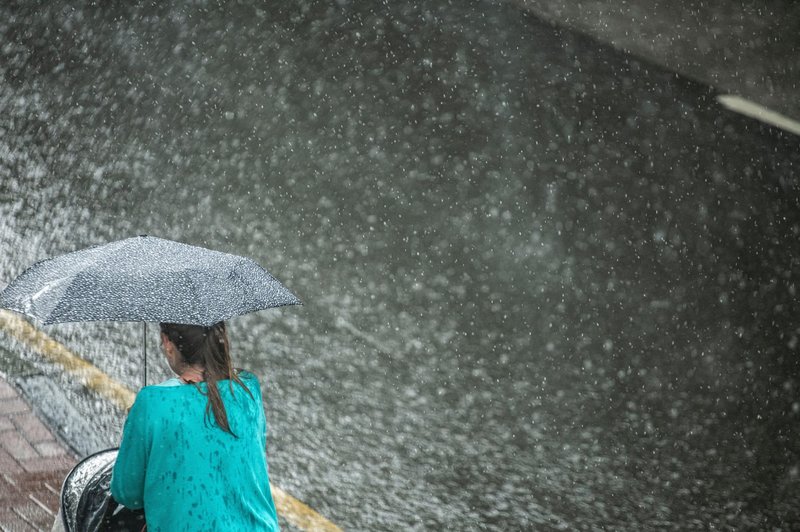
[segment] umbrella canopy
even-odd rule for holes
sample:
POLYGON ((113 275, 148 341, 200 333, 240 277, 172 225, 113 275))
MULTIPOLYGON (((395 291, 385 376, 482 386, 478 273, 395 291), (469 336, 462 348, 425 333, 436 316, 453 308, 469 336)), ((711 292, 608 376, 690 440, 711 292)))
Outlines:
POLYGON ((231 317, 263 309, 301 303, 299 299, 268 272, 251 259, 150 236, 139 236, 81 250, 36 263, 11 282, 0 294, 0 307, 16 311, 40 320, 45 324, 107 320, 122 321, 167 322, 208 326, 231 317))

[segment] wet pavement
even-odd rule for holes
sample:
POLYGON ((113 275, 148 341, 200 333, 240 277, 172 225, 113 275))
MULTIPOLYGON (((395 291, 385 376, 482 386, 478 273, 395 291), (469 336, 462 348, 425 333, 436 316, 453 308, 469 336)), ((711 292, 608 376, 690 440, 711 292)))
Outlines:
MULTIPOLYGON (((800 486, 800 395, 798 388, 800 218, 797 139, 719 108, 711 89, 570 32, 553 28, 511 6, 486 3, 372 6, 303 2, 264 11, 241 6, 207 7, 1 8, 0 171, 0 270, 6 281, 39 258, 143 232, 254 257, 296 293, 306 306, 245 316, 230 323, 238 361, 265 380, 271 476, 276 483, 345 529, 619 529, 790 528, 800 522, 795 494, 800 486)), ((141 384, 141 328, 133 323, 48 327, 48 332, 130 387, 141 384)), ((74 389, 74 402, 110 440, 118 435, 123 419, 114 409, 74 389)), ((151 337, 151 382, 168 375, 151 337)), ((42 372, 59 379, 57 371, 24 354, 42 372)))
POLYGON ((721 92, 740 95, 793 119, 800 120, 800 100, 796 97, 800 86, 800 35, 796 30, 800 25, 800 7, 793 0, 776 0, 769 2, 741 2, 733 5, 724 0, 686 0, 678 3, 655 0, 640 2, 625 0, 511 0, 516 4, 559 26, 581 32, 618 49, 715 88, 721 92))
POLYGON ((0 375, 0 472, 0 531, 19 531, 50 530, 58 513, 60 488, 66 473, 78 461, 74 455, 54 434, 34 411, 22 395, 4 378, 0 375))

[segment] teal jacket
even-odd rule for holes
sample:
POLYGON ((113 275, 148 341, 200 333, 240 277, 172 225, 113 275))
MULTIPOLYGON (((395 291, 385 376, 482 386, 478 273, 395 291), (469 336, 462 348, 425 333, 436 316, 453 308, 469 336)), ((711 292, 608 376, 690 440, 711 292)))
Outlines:
MULTIPOLYGON (((234 382, 232 394, 228 380, 220 381, 218 387, 224 403, 230 427, 237 437, 225 432, 217 426, 211 413, 206 417, 207 398, 193 385, 172 379, 158 385, 145 387, 139 392, 126 420, 121 444, 112 475, 111 490, 115 500, 132 509, 144 508, 148 532, 199 531, 279 531, 276 512, 270 488, 266 455, 266 424, 259 382, 253 374, 242 372, 240 377, 255 399, 234 382)), ((199 383, 204 393, 206 384, 199 383)))

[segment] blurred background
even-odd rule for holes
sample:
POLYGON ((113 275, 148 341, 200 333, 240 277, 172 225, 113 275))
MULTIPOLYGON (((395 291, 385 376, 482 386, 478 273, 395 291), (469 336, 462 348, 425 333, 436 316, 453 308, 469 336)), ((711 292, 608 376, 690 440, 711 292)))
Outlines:
MULTIPOLYGON (((644 8, 581 1, 573 7, 545 2, 340 2, 126 4, 4 3, 0 10, 0 278, 4 284, 38 259, 143 233, 252 257, 294 291, 306 304, 239 317, 230 322, 235 360, 263 380, 269 429, 268 451, 272 481, 346 530, 715 529, 789 529, 800 524, 797 496, 800 485, 800 302, 799 137, 721 108, 715 95, 733 91, 796 119, 797 54, 779 59, 776 51, 797 51, 797 35, 773 31, 798 19, 798 8, 785 1, 764 6, 671 9, 653 1, 653 24, 644 8)), ((141 324, 54 325, 43 330, 135 390, 141 386, 141 324)), ((92 446, 117 445, 125 415, 4 336, 0 371, 11 376, 33 371, 58 383, 96 432, 92 446)), ((149 339, 149 383, 168 377, 154 331, 149 339)))
POLYGON ((576 0, 569 2, 558 0, 514 0, 517 5, 554 24, 584 33, 619 50, 658 64, 681 75, 714 87, 723 92, 739 95, 782 114, 796 121, 800 119, 800 103, 796 95, 800 87, 800 42, 796 30, 800 25, 800 10, 794 0, 742 1, 733 3, 725 0, 684 0, 678 4, 661 0, 632 1, 576 0))

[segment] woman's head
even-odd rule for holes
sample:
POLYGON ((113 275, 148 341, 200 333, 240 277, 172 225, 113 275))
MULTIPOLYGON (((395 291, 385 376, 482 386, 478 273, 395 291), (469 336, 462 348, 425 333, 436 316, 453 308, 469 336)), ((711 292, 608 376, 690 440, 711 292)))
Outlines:
POLYGON ((229 344, 226 328, 224 322, 219 322, 209 327, 194 325, 167 323, 160 323, 160 329, 168 360, 173 371, 179 374, 184 366, 195 366, 219 375, 224 374, 225 378, 232 372, 229 344), (173 348, 177 351, 177 358, 173 348))
POLYGON ((214 419, 223 430, 233 434, 228 423, 227 416, 217 385, 218 381, 228 379, 233 392, 233 381, 237 383, 250 393, 234 371, 230 355, 230 348, 225 323, 221 321, 209 327, 194 325, 167 323, 159 324, 168 361, 172 370, 180 374, 186 366, 192 366, 201 370, 207 389, 208 403, 206 409, 206 416, 213 411, 214 419))

